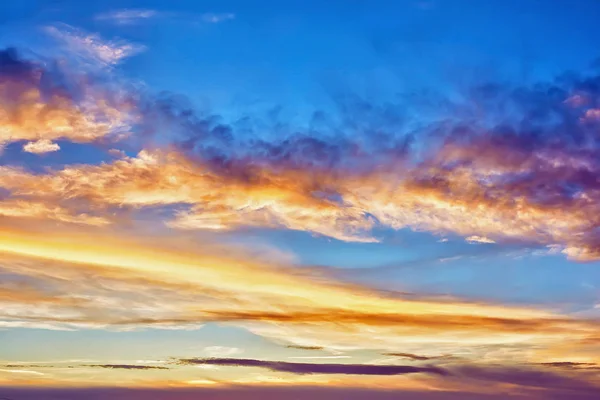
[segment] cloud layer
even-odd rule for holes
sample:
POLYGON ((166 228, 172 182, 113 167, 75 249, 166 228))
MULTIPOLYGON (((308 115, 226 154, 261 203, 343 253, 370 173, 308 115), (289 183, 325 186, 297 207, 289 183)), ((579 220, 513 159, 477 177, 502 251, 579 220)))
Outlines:
MULTIPOLYGON (((386 121, 393 121, 394 107, 379 110, 367 104, 374 111, 361 116, 374 123, 356 127, 348 120, 333 135, 332 130, 296 132, 282 139, 267 140, 243 133, 211 117, 201 117, 168 99, 137 101, 138 131, 171 132, 172 146, 141 150, 137 155, 101 165, 74 165, 40 174, 4 166, 0 185, 19 197, 65 207, 66 199, 89 212, 102 213, 109 209, 141 210, 147 208, 169 207, 174 211, 166 225, 182 229, 227 230, 249 227, 281 228, 304 231, 345 241, 368 242, 378 241, 373 228, 412 229, 440 235, 455 233, 472 243, 523 242, 558 248, 570 257, 581 261, 598 259, 597 211, 598 199, 597 177, 599 77, 569 77, 528 87, 492 84, 470 90, 468 99, 453 106, 454 118, 442 118, 417 130, 395 133, 386 132, 386 121)), ((21 61, 10 50, 2 55, 5 112, 4 141, 30 140, 24 149, 36 153, 59 150, 54 140, 65 139, 77 142, 92 142, 109 136, 126 126, 127 116, 94 93, 86 102, 77 102, 56 88, 43 97, 42 80, 44 70, 32 63, 21 61)))

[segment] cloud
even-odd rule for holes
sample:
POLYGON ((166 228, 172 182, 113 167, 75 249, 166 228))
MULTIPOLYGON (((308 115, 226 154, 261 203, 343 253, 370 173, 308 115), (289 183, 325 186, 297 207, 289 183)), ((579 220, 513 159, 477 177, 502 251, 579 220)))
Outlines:
POLYGON ((485 237, 473 235, 466 238, 465 240, 470 243, 477 243, 488 244, 497 243, 493 240, 485 237))
POLYGON ((303 350, 324 350, 324 348, 320 346, 310 346, 292 345, 288 345, 285 347, 289 348, 303 350))
POLYGON ((137 23, 141 21, 149 19, 154 18, 160 15, 158 11, 150 9, 123 9, 99 14, 95 16, 95 20, 106 21, 121 25, 128 25, 137 23))
POLYGON ((132 108, 129 100, 116 93, 107 93, 102 87, 88 83, 84 75, 70 74, 46 63, 23 60, 14 48, 0 51, 0 145, 21 141, 29 141, 23 147, 24 151, 39 154, 52 151, 57 151, 61 148, 53 141, 60 140, 67 140, 78 143, 87 143, 96 142, 102 139, 116 139, 128 130, 134 118, 129 112, 132 108))
POLYGON ((85 367, 99 368, 110 369, 115 369, 136 370, 168 370, 168 367, 158 366, 139 365, 129 364, 99 364, 95 365, 85 365, 85 367))
POLYGON ((541 366, 548 367, 552 367, 564 369, 585 370, 600 370, 600 365, 595 363, 587 362, 572 362, 562 361, 560 362, 547 362, 538 364, 541 366))
MULTIPOLYGON (((581 119, 597 101, 596 77, 576 78, 527 87, 492 85, 474 88, 469 94, 480 107, 488 107, 491 116, 485 119, 467 118, 434 122, 420 131, 396 134, 377 131, 367 125, 362 133, 351 128, 339 136, 309 130, 269 141, 246 135, 238 135, 235 129, 216 118, 199 116, 168 98, 151 101, 142 112, 141 131, 170 132, 176 143, 168 149, 142 150, 135 156, 98 166, 71 166, 42 175, 14 172, 0 184, 20 195, 50 199, 64 193, 96 210, 119 207, 137 209, 167 207, 174 211, 165 224, 176 229, 228 230, 255 227, 297 230, 345 241, 378 242, 373 230, 381 226, 394 229, 408 228, 440 235, 454 233, 476 243, 522 243, 558 247, 570 258, 581 261, 595 260, 600 241, 595 233, 600 222, 588 216, 598 214, 596 208, 600 203, 594 177, 599 173, 594 142, 595 121, 583 123, 581 119), (585 92, 588 103, 582 105, 568 101, 575 92, 585 92), (428 143, 427 150, 417 150, 416 137, 428 143), (502 112, 504 108, 517 110, 509 115, 502 112)), ((374 110, 364 117, 375 124, 393 122, 394 108, 386 107, 379 111, 372 104, 349 106, 345 113, 351 114, 355 107, 374 110), (381 123, 378 113, 387 117, 381 123)), ((340 130, 353 125, 353 119, 343 124, 340 130)))
POLYGON ((6 217, 44 220, 52 220, 65 223, 89 225, 92 226, 104 226, 111 223, 110 219, 100 216, 96 216, 90 215, 84 212, 77 212, 71 209, 38 201, 31 201, 23 199, 8 199, 0 201, 0 216, 6 217))
POLYGON ((551 371, 535 369, 529 369, 522 367, 465 365, 452 368, 451 371, 454 374, 459 374, 466 378, 501 383, 530 387, 546 389, 558 389, 577 392, 589 392, 600 389, 596 384, 580 378, 567 375, 561 375, 551 371))
POLYGON ((82 61, 88 64, 105 67, 113 66, 121 62, 126 58, 133 56, 144 51, 145 47, 141 45, 132 44, 122 40, 104 40, 98 34, 88 33, 65 24, 55 26, 49 26, 45 30, 53 37, 64 44, 69 55, 78 57, 82 61))
POLYGON ((226 21, 235 19, 235 14, 231 13, 206 13, 200 14, 172 12, 165 12, 149 9, 123 9, 99 14, 93 18, 99 21, 108 22, 119 25, 132 25, 157 19, 170 20, 174 20, 178 22, 200 22, 212 24, 221 23, 226 21))
MULTIPOLYGON (((577 351, 595 357, 592 342, 598 339, 598 321, 567 316, 556 311, 447 298, 441 300, 380 291, 336 280, 322 271, 300 269, 273 254, 255 255, 231 246, 220 246, 201 236, 191 239, 188 230, 231 230, 252 227, 297 230, 345 241, 377 242, 376 228, 411 229, 440 235, 457 234, 468 241, 505 243, 524 242, 544 245, 580 261, 597 259, 597 186, 596 121, 587 112, 597 108, 596 80, 576 79, 572 83, 529 88, 480 88, 473 95, 490 114, 503 113, 494 105, 506 103, 513 112, 502 120, 510 126, 457 114, 460 121, 441 121, 416 132, 390 133, 380 127, 395 123, 394 107, 352 106, 343 113, 357 115, 342 123, 339 135, 310 129, 268 139, 242 134, 213 116, 200 116, 168 99, 145 98, 135 102, 127 95, 91 85, 80 76, 61 76, 46 63, 22 60, 13 50, 0 53, 1 142, 54 143, 59 139, 86 144, 107 141, 125 130, 139 132, 145 148, 132 157, 110 145, 117 159, 94 165, 77 164, 34 170, 5 164, 0 167, 1 202, 0 249, 2 253, 0 288, 0 326, 54 329, 101 328, 121 331, 144 328, 193 329, 210 322, 227 323, 280 343, 302 349, 406 351, 395 355, 419 361, 432 349, 470 359, 506 363, 519 359, 531 364, 545 360, 548 353, 563 352, 564 337, 568 337, 577 351), (145 237, 134 222, 147 211, 164 217, 167 236, 145 237), (153 134, 168 132, 171 143, 160 148, 149 144, 153 134), (586 91, 585 101, 567 101, 573 93, 586 91), (430 140, 430 146, 418 146, 417 138, 430 140)), ((380 375, 431 372, 416 366, 287 363, 225 358, 239 350, 217 346, 206 349, 206 355, 221 358, 201 365, 238 362, 278 372, 380 375)), ((456 368, 452 376, 538 388, 553 377, 529 371, 456 368)), ((98 368, 126 369, 127 364, 97 364, 98 368)))
POLYGON ((220 23, 225 21, 234 19, 235 18, 235 14, 231 13, 222 13, 218 14, 214 13, 206 13, 201 15, 201 17, 204 22, 213 23, 220 23))
POLYGON ((415 373, 424 373, 440 375, 447 375, 446 371, 440 368, 432 367, 422 367, 391 365, 342 364, 328 364, 300 363, 276 361, 268 361, 252 359, 216 358, 210 358, 206 359, 181 359, 177 362, 184 365, 210 365, 227 366, 254 367, 268 369, 272 371, 283 372, 295 374, 337 374, 360 375, 399 375, 415 373))
POLYGON ((35 375, 42 376, 46 374, 44 374, 36 371, 26 370, 14 369, 10 369, 8 370, 0 370, 0 371, 5 372, 16 374, 20 374, 35 375))
POLYGON ((137 208, 186 203, 195 205, 189 211, 179 210, 167 225, 182 229, 228 230, 246 226, 271 227, 285 227, 296 230, 305 230, 343 240, 370 242, 375 240, 369 237, 361 237, 361 233, 373 226, 374 221, 366 216, 364 211, 352 206, 341 207, 324 199, 316 198, 309 192, 319 189, 306 177, 295 174, 291 176, 276 176, 270 173, 262 177, 262 185, 249 184, 211 172, 210 168, 192 162, 180 154, 142 151, 135 157, 122 159, 110 164, 68 167, 61 171, 45 175, 35 175, 9 168, 3 168, 4 175, 0 180, 0 185, 18 195, 34 198, 45 198, 47 202, 56 199, 76 199, 88 202, 90 210, 100 210, 104 206, 128 206, 137 208), (220 196, 221 192, 226 192, 227 196, 220 196))
MULTIPOLYGON (((229 230, 253 227, 299 230, 344 241, 378 242, 373 230, 380 226, 396 229, 409 228, 442 236, 453 232, 470 242, 501 243, 522 242, 560 248, 569 258, 582 261, 595 260, 600 241, 595 233, 600 222, 588 216, 597 214, 599 201, 594 177, 599 173, 594 138, 598 123, 592 118, 598 102, 597 77, 574 77, 524 87, 494 84, 472 88, 467 96, 489 113, 489 118, 475 118, 466 104, 457 104, 454 120, 441 118, 416 131, 407 130, 403 114, 392 106, 378 107, 372 103, 337 98, 343 123, 333 129, 296 131, 272 140, 237 133, 234 125, 227 125, 215 116, 201 116, 169 97, 149 98, 134 104, 138 131, 147 133, 171 132, 172 147, 140 151, 138 155, 97 166, 76 165, 41 175, 4 167, 7 173, 0 185, 16 194, 37 201, 55 201, 64 208, 63 194, 88 212, 100 213, 121 208, 129 210, 168 207, 173 212, 164 223, 175 229, 229 230)), ((8 99, 20 110, 37 110, 39 103, 57 112, 36 114, 15 124, 13 115, 5 116, 6 141, 67 139, 88 143, 110 135, 118 126, 127 126, 127 117, 117 106, 88 110, 57 94, 50 106, 21 86, 37 88, 41 68, 4 52, 5 75, 17 84, 8 99), (113 117, 110 122, 98 122, 89 116, 99 113, 113 117), (81 119, 81 124, 63 122, 81 119)))
POLYGON ((204 348, 204 352, 207 356, 212 357, 224 357, 231 356, 237 354, 243 353, 243 350, 235 347, 219 346, 211 346, 204 348))
POLYGON ((424 361, 439 358, 439 357, 422 356, 409 353, 403 353, 391 352, 389 353, 383 353, 383 355, 403 358, 407 358, 413 360, 420 361, 424 361))
MULTIPOLYGON (((4 254, 0 269, 0 276, 11 276, 11 280, 2 280, 0 326, 58 329, 105 328, 120 330, 145 328, 180 329, 195 329, 208 322, 229 323, 276 342, 298 346, 323 347, 334 350, 365 349, 392 351, 402 346, 408 352, 418 353, 434 346, 440 351, 450 353, 476 346, 466 357, 481 358, 496 346, 532 351, 542 357, 543 352, 557 347, 567 334, 573 341, 596 337, 598 326, 594 321, 580 320, 542 310, 530 308, 466 302, 456 299, 434 300, 403 297, 337 281, 322 274, 313 275, 310 270, 301 271, 283 262, 246 253, 242 250, 206 242, 189 244, 180 238, 176 244, 165 238, 132 241, 115 233, 101 234, 79 228, 66 236, 65 231, 48 233, 2 229, 0 233, 0 250, 4 254)), ((233 349, 212 347, 209 354, 233 354, 233 349)), ((494 355, 494 359, 513 358, 507 350, 494 355)))
POLYGON ((53 152, 60 150, 60 146, 59 145, 48 140, 42 139, 44 140, 39 140, 34 142, 30 142, 26 143, 23 147, 23 151, 36 154, 42 154, 46 153, 53 152))

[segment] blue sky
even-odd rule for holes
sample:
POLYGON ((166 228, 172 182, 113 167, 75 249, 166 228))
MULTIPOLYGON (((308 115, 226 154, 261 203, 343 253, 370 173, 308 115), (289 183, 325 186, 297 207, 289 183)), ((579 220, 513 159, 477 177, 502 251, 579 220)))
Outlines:
MULTIPOLYGON (((316 354, 347 362, 377 364, 406 334, 407 352, 441 349, 502 365, 525 367, 546 358, 561 362, 600 363, 598 347, 576 349, 569 355, 544 328, 532 344, 508 328, 498 328, 499 342, 487 342, 477 327, 438 338, 428 322, 411 333, 341 319, 335 330, 325 321, 302 321, 298 311, 327 312, 339 303, 346 313, 356 299, 375 314, 413 306, 387 304, 389 298, 456 306, 503 307, 510 318, 527 309, 530 323, 541 310, 575 320, 598 317, 600 286, 596 209, 597 121, 600 117, 598 46, 600 5, 595 1, 356 0, 300 1, 109 0, 101 2, 25 0, 0 5, 0 47, 16 47, 23 75, 39 70, 48 81, 33 85, 0 64, 1 106, 16 113, 14 119, 0 115, 2 214, 3 252, 0 274, 7 288, 7 315, 0 315, 1 360, 8 362, 88 360, 118 365, 149 359, 158 360, 215 357, 287 360, 316 354), (315 300, 298 293, 282 298, 281 282, 303 274, 298 289, 314 290, 315 300), (147 254, 164 245, 173 267, 173 282, 168 263, 158 272, 147 254), (198 268, 214 278, 201 278, 183 267, 178 254, 196 254, 198 268), (106 252, 126 259, 142 248, 136 265, 101 260, 106 252), (510 362, 510 351, 529 351, 542 342, 540 354, 510 362), (33 107, 49 107, 47 114, 28 111, 28 92, 42 93, 33 107), (475 87, 499 87, 498 97, 477 97, 475 87), (256 320, 235 319, 233 309, 264 315, 256 320), (77 236, 86 254, 60 246, 77 236), (406 135, 413 139, 405 153, 392 145, 406 135), (376 345, 356 344, 372 328, 376 345), (22 301, 15 288, 29 288, 36 294, 22 301), (271 263, 284 271, 285 278, 269 276, 271 263), (455 133, 466 126, 474 129, 456 140, 455 133), (38 231, 58 249, 52 253, 38 231), (508 346, 500 358, 494 346, 508 346), (193 138, 193 146, 188 148, 181 138, 193 138), (332 191, 331 198, 316 198, 325 191, 332 191), (160 326, 147 322, 156 316, 160 326)), ((63 386, 104 384, 117 378, 118 370, 89 371, 72 365, 74 377, 61 370, 53 375, 33 367, 23 374, 63 386)), ((266 378, 254 369, 252 385, 279 379, 290 384, 328 385, 320 374, 290 378, 276 370, 266 378)), ((246 383, 238 367, 220 365, 217 373, 207 366, 212 382, 246 383)), ((197 367, 181 361, 183 368, 165 381, 190 384, 197 367)), ((117 382, 135 387, 145 372, 130 367, 117 382)), ((16 372, 0 367, 0 384, 10 383, 16 372)), ((419 379, 402 383, 411 388, 426 384, 419 379)), ((585 331, 572 340, 596 340, 585 331)), ((36 385, 25 378, 16 384, 36 385)), ((380 385, 367 379, 365 387, 380 385)))

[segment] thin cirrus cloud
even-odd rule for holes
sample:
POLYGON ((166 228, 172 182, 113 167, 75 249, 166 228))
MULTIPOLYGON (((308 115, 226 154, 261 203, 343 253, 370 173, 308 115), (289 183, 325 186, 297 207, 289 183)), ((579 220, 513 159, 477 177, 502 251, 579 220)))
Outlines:
POLYGON ((105 21, 123 25, 134 24, 141 21, 161 16, 162 14, 158 11, 150 9, 124 9, 98 14, 93 18, 100 21, 105 21))
POLYGON ((66 47, 67 54, 75 57, 89 65, 104 67, 111 67, 121 62, 125 59, 145 51, 145 47, 141 45, 133 44, 123 40, 105 40, 97 34, 89 33, 65 24, 58 24, 60 25, 46 27, 46 32, 66 47))
POLYGON ((99 14, 94 17, 95 20, 120 25, 133 25, 158 19, 208 23, 213 24, 235 19, 235 14, 231 13, 208 13, 196 14, 161 11, 150 9, 123 9, 121 10, 116 10, 99 14))

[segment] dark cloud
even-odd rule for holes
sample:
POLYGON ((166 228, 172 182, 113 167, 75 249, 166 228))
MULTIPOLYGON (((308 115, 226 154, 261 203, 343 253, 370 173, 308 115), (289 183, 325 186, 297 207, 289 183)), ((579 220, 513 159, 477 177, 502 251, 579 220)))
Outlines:
MULTIPOLYGON (((59 367, 57 365, 47 364, 6 364, 1 366, 3 368, 18 368, 20 369, 25 368, 29 369, 34 368, 34 369, 47 368, 55 368, 59 367)), ((66 368, 73 368, 73 366, 66 366, 66 368)))
POLYGON ((171 368, 160 366, 139 365, 131 364, 88 364, 66 365, 44 364, 6 364, 1 366, 2 368, 17 369, 21 369, 25 368, 30 369, 63 368, 70 368, 68 369, 79 368, 94 368, 117 369, 140 370, 167 370, 171 368))
POLYGON ((522 367, 465 365, 451 368, 452 376, 461 379, 474 379, 480 381, 487 381, 497 383, 502 383, 534 388, 551 389, 559 389, 564 391, 583 392, 593 392, 600 393, 600 386, 590 382, 585 379, 585 375, 579 375, 561 374, 543 369, 537 369, 522 367))
POLYGON ((600 365, 595 363, 577 362, 551 362, 547 363, 541 363, 537 365, 548 367, 552 367, 565 369, 584 370, 600 370, 600 365))
POLYGON ((171 368, 159 366, 136 365, 124 364, 99 364, 97 365, 81 365, 84 367, 100 368, 111 369, 117 369, 138 370, 166 370, 171 368))
POLYGON ((337 374, 360 375, 399 375, 415 373, 424 373, 440 375, 446 375, 448 372, 443 369, 435 367, 423 367, 392 365, 345 364, 331 364, 299 363, 250 359, 218 358, 207 358, 203 359, 181 359, 177 362, 184 365, 212 365, 227 366, 252 367, 268 369, 274 371, 291 373, 296 374, 337 374))
POLYGON ((438 357, 434 357, 422 356, 414 354, 408 353, 395 352, 392 352, 388 353, 382 353, 382 355, 387 356, 397 357, 401 358, 405 358, 418 361, 424 361, 434 359, 443 358, 443 356, 438 357))
POLYGON ((310 346, 292 345, 287 345, 286 348, 296 349, 303 350, 316 350, 314 351, 320 350, 324 350, 324 347, 318 346, 310 346))
POLYGON ((16 48, 8 48, 0 51, 0 82, 4 82, 7 80, 13 80, 35 82, 39 71, 38 67, 34 64, 28 61, 22 60, 16 48))

